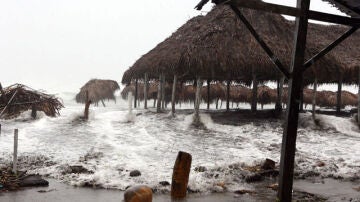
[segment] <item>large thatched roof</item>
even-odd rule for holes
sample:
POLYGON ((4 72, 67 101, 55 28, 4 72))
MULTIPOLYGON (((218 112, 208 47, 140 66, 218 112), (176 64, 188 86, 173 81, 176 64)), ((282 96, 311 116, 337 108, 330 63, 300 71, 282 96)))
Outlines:
POLYGON ((53 95, 46 94, 42 92, 32 89, 24 85, 20 84, 15 84, 0 90, 0 118, 10 119, 15 118, 25 111, 30 110, 34 108, 38 111, 42 111, 48 116, 55 117, 53 116, 59 115, 59 112, 63 105, 60 100, 53 95))
POLYGON ((112 80, 107 80, 93 79, 89 81, 80 89, 80 91, 76 96, 76 101, 79 103, 85 103, 86 101, 86 93, 88 93, 88 99, 93 102, 95 103, 108 99, 115 100, 114 92, 120 88, 117 82, 112 80))
MULTIPOLYGON (((135 78, 142 79, 146 71, 152 79, 157 79, 160 72, 167 74, 170 79, 174 73, 180 76, 182 80, 193 80, 197 77, 208 79, 221 81, 226 80, 231 80, 243 83, 249 85, 252 79, 252 73, 255 72, 260 82, 265 81, 276 81, 281 75, 244 25, 226 5, 219 5, 205 16, 199 16, 190 20, 168 38, 142 57, 128 70, 124 74, 122 82, 128 83, 135 78)), ((284 19, 281 15, 267 13, 243 9, 244 14, 270 47, 283 62, 285 66, 290 67, 293 39, 293 23, 284 19)), ((339 56, 345 53, 343 51, 342 54, 336 53, 332 55, 328 55, 321 59, 311 68, 305 73, 305 84, 312 83, 315 76, 320 78, 318 83, 331 83, 338 79, 339 72, 346 73, 345 69, 349 68, 350 63, 344 63, 337 57, 333 57, 334 55, 339 56)), ((314 26, 314 31, 309 32, 308 48, 306 54, 308 59, 326 46, 324 45, 336 38, 336 33, 330 35, 326 33, 333 27, 311 25, 310 31, 314 26), (324 38, 332 40, 323 40, 324 38)), ((338 30, 345 31, 344 27, 338 27, 338 30)), ((354 83, 349 78, 345 83, 354 83)), ((359 62, 355 58, 355 63, 359 62)))

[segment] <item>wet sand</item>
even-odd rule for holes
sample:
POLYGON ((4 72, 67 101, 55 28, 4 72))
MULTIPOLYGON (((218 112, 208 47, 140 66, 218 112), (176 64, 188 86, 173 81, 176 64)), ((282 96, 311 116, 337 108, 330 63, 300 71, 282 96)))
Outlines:
MULTIPOLYGON (((20 191, 0 193, 0 202, 57 202, 69 201, 84 202, 100 202, 104 201, 109 202, 118 202, 123 201, 123 191, 115 190, 97 189, 80 187, 76 187, 64 184, 52 179, 48 179, 50 183, 49 187, 28 188, 20 191)), ((304 194, 300 194, 300 192, 307 192, 325 198, 329 201, 333 202, 338 201, 345 201, 360 202, 360 193, 352 188, 359 187, 359 183, 341 181, 330 179, 319 179, 312 182, 308 180, 297 180, 294 186, 294 190, 296 190, 294 198, 300 201, 312 201, 303 198, 304 194)), ((194 194, 189 194, 186 200, 182 200, 182 202, 199 202, 204 201, 211 202, 228 201, 226 202, 245 201, 258 201, 260 202, 275 201, 276 197, 276 192, 265 188, 265 184, 272 183, 269 181, 255 184, 255 190, 258 194, 251 195, 247 194, 239 195, 232 193, 194 194)), ((164 202, 171 201, 169 194, 155 194, 153 200, 156 202, 164 202)))

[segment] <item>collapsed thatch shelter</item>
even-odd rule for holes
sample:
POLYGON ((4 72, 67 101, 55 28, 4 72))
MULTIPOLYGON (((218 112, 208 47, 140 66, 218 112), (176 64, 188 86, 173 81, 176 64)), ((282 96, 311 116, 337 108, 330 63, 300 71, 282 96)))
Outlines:
POLYGON ((15 84, 0 90, 0 118, 9 119, 15 118, 25 111, 32 110, 34 114, 31 115, 36 116, 36 111, 42 111, 48 116, 54 117, 60 114, 59 113, 60 109, 64 107, 61 101, 53 95, 46 94, 42 92, 32 89, 24 85, 20 84, 15 84))
POLYGON ((97 103, 101 101, 104 105, 104 100, 112 100, 116 101, 115 97, 114 95, 115 91, 120 89, 120 87, 117 82, 112 80, 107 80, 93 79, 89 81, 80 89, 80 91, 76 96, 76 102, 81 103, 85 103, 89 100, 93 103, 97 104, 97 103))

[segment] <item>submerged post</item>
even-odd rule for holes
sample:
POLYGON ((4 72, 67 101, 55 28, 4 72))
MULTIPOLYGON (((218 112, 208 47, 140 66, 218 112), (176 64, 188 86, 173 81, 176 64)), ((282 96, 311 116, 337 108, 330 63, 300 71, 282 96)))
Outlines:
POLYGON ((251 109, 252 112, 256 112, 257 110, 257 97, 258 85, 258 81, 255 73, 253 73, 253 85, 252 94, 251 109))
POLYGON ((276 111, 281 112, 282 110, 282 103, 283 89, 284 81, 285 77, 283 76, 278 80, 277 85, 277 98, 275 108, 276 111))
POLYGON ((161 100, 162 94, 161 96, 162 88, 162 83, 161 85, 162 81, 162 76, 160 73, 159 78, 158 86, 157 99, 157 113, 160 113, 161 111, 161 100))
POLYGON ((281 154, 278 197, 281 202, 287 202, 292 201, 293 175, 294 173, 294 162, 296 146, 296 141, 298 125, 300 92, 301 92, 303 77, 303 72, 302 72, 304 61, 308 23, 310 0, 297 0, 297 7, 300 11, 300 15, 296 19, 295 41, 294 50, 290 71, 292 72, 289 82, 289 90, 288 103, 286 113, 286 120, 283 134, 281 154))
POLYGON ((197 80, 197 85, 195 101, 195 108, 194 119, 193 123, 195 126, 199 126, 201 125, 200 116, 200 112, 199 112, 201 100, 201 94, 202 82, 199 77, 197 80))
POLYGON ((358 117, 358 124, 360 127, 360 68, 359 66, 358 75, 358 80, 359 78, 358 83, 358 115, 357 113, 358 117))
POLYGON ((315 78, 314 85, 313 93, 312 108, 312 114, 314 121, 316 117, 315 118, 316 114, 316 105, 317 89, 317 78, 315 78))
POLYGON ((230 107, 229 106, 230 102, 229 104, 230 100, 230 80, 228 80, 227 83, 226 99, 226 111, 228 112, 230 107))
POLYGON ((144 109, 147 109, 147 105, 148 93, 148 75, 149 74, 145 73, 144 84, 144 109))
POLYGON ((88 120, 89 116, 89 109, 91 102, 91 100, 89 100, 89 94, 87 90, 86 92, 86 100, 84 114, 84 120, 88 120))
POLYGON ((207 108, 209 111, 210 105, 210 80, 207 80, 207 108))
POLYGON ((338 84, 337 99, 336 112, 339 113, 341 112, 342 100, 342 82, 343 80, 341 75, 339 78, 338 84))
POLYGON ((33 104, 32 107, 31 117, 34 119, 36 119, 37 115, 37 109, 35 104, 33 104))
POLYGON ((173 171, 171 187, 171 197, 175 199, 180 199, 186 197, 187 188, 189 177, 192 159, 192 156, 188 153, 180 151, 178 154, 174 167, 173 171))
POLYGON ((138 92, 138 79, 136 79, 135 82, 135 86, 134 101, 134 108, 137 108, 138 92))
POLYGON ((165 108, 165 101, 166 103, 165 98, 165 82, 166 82, 164 73, 162 73, 162 83, 161 81, 162 87, 161 94, 162 106, 161 106, 164 111, 165 108))
POLYGON ((12 168, 13 173, 17 174, 17 162, 18 158, 17 160, 18 144, 18 129, 15 129, 14 132, 14 143, 13 158, 13 170, 12 168))
POLYGON ((171 102, 172 106, 172 110, 171 112, 172 116, 175 116, 175 104, 176 102, 175 97, 176 91, 177 79, 177 75, 174 75, 174 77, 172 89, 172 98, 171 102))

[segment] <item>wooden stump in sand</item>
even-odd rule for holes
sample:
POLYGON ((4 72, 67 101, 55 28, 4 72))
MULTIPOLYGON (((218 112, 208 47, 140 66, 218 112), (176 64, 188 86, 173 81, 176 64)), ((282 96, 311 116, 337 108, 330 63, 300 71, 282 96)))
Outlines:
POLYGON ((171 188, 171 197, 175 199, 180 199, 186 197, 187 188, 189 177, 191 165, 192 157, 189 153, 181 152, 181 150, 178 154, 174 167, 173 172, 171 188))

